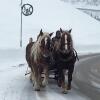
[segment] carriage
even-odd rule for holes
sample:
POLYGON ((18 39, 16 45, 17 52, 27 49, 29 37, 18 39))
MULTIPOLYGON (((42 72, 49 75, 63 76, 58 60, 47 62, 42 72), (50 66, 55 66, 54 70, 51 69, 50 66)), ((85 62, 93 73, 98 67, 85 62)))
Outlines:
POLYGON ((71 35, 71 30, 67 31, 65 31, 60 28, 60 30, 56 31, 56 35, 55 37, 51 39, 51 37, 53 33, 48 33, 42 32, 42 28, 37 38, 37 40, 36 42, 32 42, 32 38, 31 41, 27 46, 26 49, 26 58, 28 65, 31 69, 31 73, 30 77, 34 86, 36 91, 40 91, 40 88, 46 86, 48 82, 48 78, 51 78, 56 80, 59 87, 63 88, 63 93, 67 93, 67 90, 70 90, 71 88, 72 75, 74 70, 74 65, 76 61, 76 59, 78 59, 77 53, 75 49, 73 47, 73 43, 71 35), (68 70, 68 85, 66 86, 65 80, 66 70, 68 70), (52 75, 54 77, 49 77, 52 75))

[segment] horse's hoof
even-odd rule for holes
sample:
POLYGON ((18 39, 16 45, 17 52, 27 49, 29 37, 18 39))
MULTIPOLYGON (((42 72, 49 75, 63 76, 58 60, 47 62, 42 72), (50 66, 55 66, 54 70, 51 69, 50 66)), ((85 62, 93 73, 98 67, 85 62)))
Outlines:
POLYGON ((45 85, 41 85, 42 88, 45 88, 47 86, 45 85))
POLYGON ((61 84, 58 84, 58 87, 61 87, 61 84))
POLYGON ((32 79, 30 79, 30 82, 32 82, 32 79))
POLYGON ((46 87, 46 84, 42 84, 41 87, 44 87, 42 88, 46 87))
POLYGON ((64 94, 67 94, 68 92, 69 91, 65 90, 61 92, 64 94))
POLYGON ((67 90, 71 90, 71 86, 67 86, 67 90))
POLYGON ((47 87, 45 86, 49 83, 47 81, 43 81, 42 83, 42 87, 47 87))
POLYGON ((43 88, 46 87, 46 84, 41 83, 43 84, 39 85, 43 88))
POLYGON ((35 91, 40 91, 40 89, 35 89, 35 91))
POLYGON ((34 88, 34 83, 32 84, 33 86, 34 88))
POLYGON ((58 87, 61 87, 61 83, 62 82, 58 81, 57 82, 58 87))

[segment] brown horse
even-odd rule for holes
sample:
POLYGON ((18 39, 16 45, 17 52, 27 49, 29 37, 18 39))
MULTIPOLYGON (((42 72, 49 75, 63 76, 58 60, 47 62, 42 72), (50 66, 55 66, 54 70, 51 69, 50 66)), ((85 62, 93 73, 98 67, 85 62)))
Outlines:
POLYGON ((26 47, 26 60, 29 68, 30 66, 31 68, 31 58, 30 57, 31 53, 31 49, 34 43, 32 38, 29 38, 29 42, 26 47))
POLYGON ((38 91, 40 91, 40 87, 43 86, 43 87, 47 85, 48 81, 48 66, 49 66, 48 62, 50 58, 51 40, 51 35, 54 33, 50 33, 50 34, 46 32, 42 32, 42 28, 39 35, 38 34, 38 38, 37 40, 34 44, 33 46, 32 44, 30 59, 31 57, 31 64, 30 62, 31 66, 32 81, 33 82, 35 90, 38 91), (41 75, 43 73, 44 73, 44 77, 42 80, 41 75))
POLYGON ((75 62, 76 62, 77 54, 74 49, 73 46, 73 42, 71 34, 71 30, 67 31, 65 31, 61 29, 58 31, 56 31, 60 33, 60 37, 58 40, 55 36, 55 39, 53 41, 53 55, 55 62, 56 68, 58 73, 58 77, 57 81, 59 86, 62 87, 64 93, 66 93, 68 92, 66 91, 71 89, 72 74, 73 74, 75 62), (68 71, 68 84, 66 87, 65 80, 65 73, 67 69, 68 71))

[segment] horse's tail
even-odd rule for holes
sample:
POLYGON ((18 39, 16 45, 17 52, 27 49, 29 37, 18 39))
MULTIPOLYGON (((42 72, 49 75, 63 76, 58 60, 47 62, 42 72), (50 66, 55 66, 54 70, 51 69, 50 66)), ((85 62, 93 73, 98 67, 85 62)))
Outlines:
POLYGON ((73 48, 74 53, 75 51, 75 56, 79 62, 79 57, 76 50, 73 48))

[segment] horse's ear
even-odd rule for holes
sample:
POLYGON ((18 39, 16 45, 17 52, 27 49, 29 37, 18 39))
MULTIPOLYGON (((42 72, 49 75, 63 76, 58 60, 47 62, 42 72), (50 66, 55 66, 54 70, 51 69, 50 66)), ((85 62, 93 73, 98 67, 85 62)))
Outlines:
POLYGON ((60 28, 60 32, 63 32, 62 28, 60 28))
POLYGON ((50 38, 52 36, 54 32, 53 32, 49 34, 50 38))
POLYGON ((71 33, 72 29, 71 29, 67 32, 71 33))
POLYGON ((40 35, 42 36, 43 35, 42 28, 40 31, 40 35))

